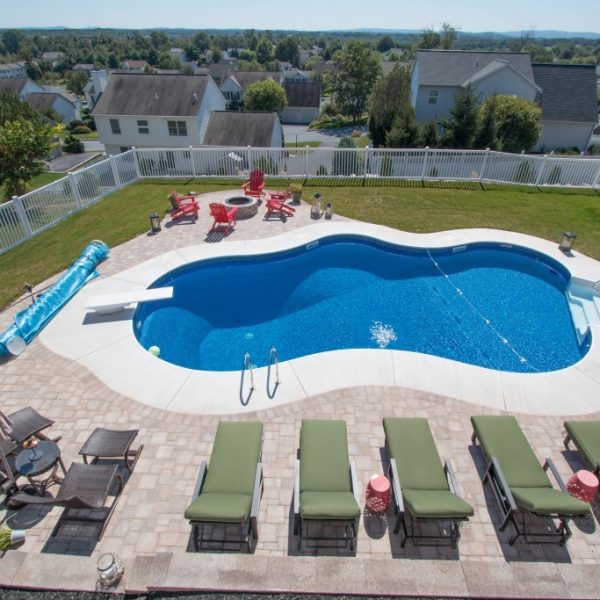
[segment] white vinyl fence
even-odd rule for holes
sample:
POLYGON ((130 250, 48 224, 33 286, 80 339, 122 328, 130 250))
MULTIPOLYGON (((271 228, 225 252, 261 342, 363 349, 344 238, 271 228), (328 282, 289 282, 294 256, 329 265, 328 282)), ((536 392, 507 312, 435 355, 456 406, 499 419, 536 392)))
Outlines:
POLYGON ((0 254, 5 252, 103 198, 117 189, 144 178, 191 178, 195 177, 238 180, 246 179, 252 169, 259 168, 271 179, 300 179, 314 184, 375 186, 380 185, 399 185, 408 180, 473 182, 531 186, 580 188, 600 190, 600 159, 582 157, 566 158, 509 154, 485 150, 397 149, 270 148, 227 148, 150 149, 134 149, 106 159, 29 193, 0 205, 0 254))

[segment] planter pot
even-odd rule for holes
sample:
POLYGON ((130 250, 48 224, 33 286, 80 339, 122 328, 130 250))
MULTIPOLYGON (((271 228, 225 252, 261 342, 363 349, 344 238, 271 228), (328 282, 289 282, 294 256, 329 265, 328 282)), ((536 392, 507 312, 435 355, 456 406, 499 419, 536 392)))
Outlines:
POLYGON ((292 196, 293 202, 299 203, 301 200, 302 193, 301 191, 299 192, 292 192, 292 196))
POLYGON ((13 530, 12 529, 10 538, 11 546, 15 546, 24 543, 26 536, 26 531, 24 530, 13 530))

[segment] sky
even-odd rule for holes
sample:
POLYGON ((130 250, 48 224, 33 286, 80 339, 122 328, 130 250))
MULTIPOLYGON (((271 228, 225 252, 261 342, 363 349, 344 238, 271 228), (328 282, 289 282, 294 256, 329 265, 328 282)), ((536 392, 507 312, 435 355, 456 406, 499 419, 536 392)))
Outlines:
POLYGON ((199 0, 148 0, 136 2, 119 0, 101 0, 97 2, 77 2, 73 0, 23 0, 16 2, 3 1, 1 27, 48 27, 52 26, 83 27, 91 26, 125 28, 177 27, 194 29, 231 28, 318 30, 370 28, 391 29, 422 29, 426 27, 438 28, 443 21, 462 31, 537 31, 551 29, 578 32, 600 32, 599 0, 575 0, 571 3, 564 0, 498 0, 489 3, 481 0, 430 0, 426 1, 386 0, 199 0))

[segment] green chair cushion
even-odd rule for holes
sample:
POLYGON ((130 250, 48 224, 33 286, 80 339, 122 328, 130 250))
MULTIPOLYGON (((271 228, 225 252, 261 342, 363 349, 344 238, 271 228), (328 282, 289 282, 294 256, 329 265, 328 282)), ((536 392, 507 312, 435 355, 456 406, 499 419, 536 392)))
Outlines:
POLYGON ((349 492, 313 492, 308 491, 300 493, 300 513, 303 518, 308 519, 353 519, 360 517, 360 508, 353 494, 349 492))
POLYGON ((403 489, 402 494, 406 506, 415 517, 422 518, 468 518, 474 514, 473 507, 450 491, 438 490, 421 490, 403 489))
POLYGON ((238 494, 203 493, 185 510, 185 518, 192 521, 232 523, 243 523, 247 518, 251 509, 252 495, 238 494))
POLYGON ((448 490, 449 486, 427 419, 421 418, 384 418, 383 422, 387 443, 391 457, 395 459, 402 488, 421 490, 448 490))
POLYGON ((589 464, 594 468, 600 464, 600 421, 566 421, 564 425, 567 431, 575 441, 577 446, 584 455, 589 464))
POLYGON ((349 469, 349 460, 345 422, 340 420, 303 420, 301 425, 300 440, 300 491, 327 492, 351 492, 351 479, 349 469))
POLYGON ((490 459, 495 457, 498 461, 509 487, 546 488, 552 488, 551 483, 521 429, 515 417, 511 416, 472 416, 471 421, 485 455, 490 459))
POLYGON ((260 461, 262 443, 263 425, 259 422, 220 422, 216 434, 205 482, 202 493, 243 494, 252 496, 254 487, 257 465, 260 461))
POLYGON ((590 510, 589 505, 559 490, 553 488, 527 487, 511 487, 511 491, 516 503, 523 508, 536 514, 543 515, 561 514, 583 516, 589 514, 590 510))

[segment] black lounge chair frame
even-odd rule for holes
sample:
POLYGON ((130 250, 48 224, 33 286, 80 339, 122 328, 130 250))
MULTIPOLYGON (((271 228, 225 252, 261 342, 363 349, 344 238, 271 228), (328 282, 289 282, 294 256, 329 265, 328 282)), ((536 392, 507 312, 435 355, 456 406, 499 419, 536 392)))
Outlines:
MULTIPOLYGON (((386 440, 386 448, 389 458, 388 477, 391 481, 394 506, 397 514, 396 520, 393 532, 397 535, 402 527, 403 535, 400 546, 403 548, 409 538, 415 546, 449 546, 456 549, 460 536, 460 529, 463 523, 468 521, 468 518, 418 518, 405 509, 403 500, 401 484, 395 459, 391 457, 386 440), (419 523, 430 523, 434 521, 441 522, 445 521, 449 523, 449 533, 437 535, 421 533, 419 523)), ((444 460, 444 469, 450 490, 455 495, 462 498, 459 486, 449 461, 444 460)))
POLYGON ((47 428, 53 425, 54 421, 50 420, 39 413, 31 407, 26 407, 16 411, 8 416, 0 410, 0 430, 7 436, 11 438, 18 444, 30 437, 34 436, 44 440, 49 440, 57 442, 61 439, 60 436, 52 439, 47 437, 42 431, 47 428))
MULTIPOLYGON (((481 480, 484 484, 489 481, 492 490, 501 513, 502 520, 499 530, 504 531, 510 522, 514 525, 515 533, 509 540, 511 547, 520 536, 528 543, 558 543, 563 547, 572 534, 568 524, 569 519, 583 518, 579 515, 559 514, 535 515, 558 521, 558 525, 554 532, 542 532, 532 531, 525 519, 526 510, 518 508, 499 463, 496 458, 486 456, 482 448, 482 452, 488 463, 481 480), (516 517, 520 516, 520 523, 516 517)), ((561 491, 568 494, 567 489, 554 464, 550 458, 546 458, 543 468, 545 471, 550 470, 561 491)), ((477 435, 474 430, 471 438, 472 444, 477 445, 477 435)))
MULTIPOLYGON (((202 550, 203 543, 222 544, 224 551, 226 545, 238 543, 240 552, 245 548, 250 554, 254 551, 258 538, 258 519, 260 504, 264 486, 262 462, 258 462, 256 470, 253 493, 250 513, 246 520, 240 524, 227 522, 201 521, 190 520, 189 522, 192 527, 192 534, 195 551, 202 550), (204 537, 206 526, 213 528, 218 525, 226 529, 239 526, 239 539, 231 539, 226 536, 222 538, 216 538, 212 536, 204 537)), ((192 501, 202 494, 207 472, 208 461, 202 461, 197 482, 193 494, 192 501)))
POLYGON ((8 498, 18 490, 17 481, 20 475, 16 470, 14 464, 14 453, 19 447, 9 439, 4 437, 0 431, 0 492, 5 492, 8 498))
POLYGON ((585 463, 592 471, 597 477, 600 477, 600 463, 593 464, 589 461, 585 452, 581 449, 577 443, 577 440, 567 431, 563 443, 566 450, 569 450, 569 443, 572 441, 585 463))
POLYGON ((91 457, 91 464, 96 464, 99 459, 114 459, 123 460, 128 471, 131 474, 144 447, 142 443, 136 450, 132 450, 131 446, 140 430, 126 430, 126 431, 106 429, 107 428, 97 427, 88 438, 78 453, 83 457, 84 464, 88 464, 88 457, 91 457))
MULTIPOLYGON (((360 516, 354 519, 303 519, 300 512, 300 450, 298 449, 295 465, 294 493, 293 500, 294 522, 293 533, 298 537, 297 548, 300 549, 304 540, 308 548, 340 548, 340 542, 344 543, 344 548, 351 552, 355 551, 359 526, 360 516), (318 524, 323 525, 343 526, 343 535, 339 536, 311 535, 310 525, 318 524), (317 542, 311 546, 310 542, 317 542), (318 542, 327 542, 324 545, 318 542)), ((350 461, 349 469, 351 486, 351 492, 354 496, 358 505, 360 504, 357 494, 356 474, 354 462, 350 461)))

